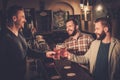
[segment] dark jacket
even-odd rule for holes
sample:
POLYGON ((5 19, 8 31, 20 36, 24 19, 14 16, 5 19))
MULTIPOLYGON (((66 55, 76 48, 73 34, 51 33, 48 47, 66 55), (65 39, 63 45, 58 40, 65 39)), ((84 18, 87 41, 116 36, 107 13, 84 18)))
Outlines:
POLYGON ((28 47, 25 39, 21 33, 20 32, 18 36, 15 36, 10 30, 6 29, 5 29, 4 31, 0 33, 0 80, 23 80, 25 75, 26 66, 25 62, 26 58, 26 54, 27 55, 31 56, 29 55, 36 57, 39 57, 44 55, 45 57, 44 53, 38 52, 36 52, 35 56, 34 55, 33 53, 36 51, 34 51, 28 47), (40 55, 41 54, 43 55, 40 55))

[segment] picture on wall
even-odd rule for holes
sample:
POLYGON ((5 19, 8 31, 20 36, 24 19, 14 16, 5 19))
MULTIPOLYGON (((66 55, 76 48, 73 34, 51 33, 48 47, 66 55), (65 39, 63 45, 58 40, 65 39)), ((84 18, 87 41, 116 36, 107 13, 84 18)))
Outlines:
POLYGON ((59 11, 54 11, 53 14, 53 31, 60 30, 65 30, 65 22, 68 18, 69 14, 68 11, 58 10, 59 11))

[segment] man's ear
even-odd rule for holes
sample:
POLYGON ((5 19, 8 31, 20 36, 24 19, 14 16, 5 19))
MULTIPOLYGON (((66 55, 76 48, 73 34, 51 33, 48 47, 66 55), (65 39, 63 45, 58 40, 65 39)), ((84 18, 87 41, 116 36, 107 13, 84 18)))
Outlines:
POLYGON ((12 17, 13 21, 16 21, 17 20, 16 16, 14 16, 12 17))
POLYGON ((104 27, 104 31, 107 32, 108 32, 108 27, 104 27))

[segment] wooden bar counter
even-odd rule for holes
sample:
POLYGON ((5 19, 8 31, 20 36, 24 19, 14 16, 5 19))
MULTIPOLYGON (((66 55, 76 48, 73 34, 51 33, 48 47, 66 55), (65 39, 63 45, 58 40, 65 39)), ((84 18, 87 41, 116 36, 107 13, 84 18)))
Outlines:
POLYGON ((43 61, 41 65, 41 63, 39 64, 38 68, 38 72, 39 72, 44 76, 45 80, 93 80, 92 76, 91 75, 88 71, 89 70, 87 70, 79 65, 79 64, 69 61, 65 59, 60 59, 62 60, 54 60, 54 62, 48 63, 44 63, 43 61), (39 66, 43 66, 41 67, 39 67, 39 66))

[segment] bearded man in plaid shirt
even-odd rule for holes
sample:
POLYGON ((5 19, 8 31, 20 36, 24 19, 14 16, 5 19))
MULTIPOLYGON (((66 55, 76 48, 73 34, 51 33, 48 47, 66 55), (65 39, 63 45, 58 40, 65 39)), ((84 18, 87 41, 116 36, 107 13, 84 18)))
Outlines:
POLYGON ((76 20, 72 19, 68 19, 66 22, 66 30, 68 34, 70 37, 64 41, 65 46, 67 49, 67 50, 76 55, 84 55, 87 51, 88 50, 91 43, 94 39, 92 36, 92 35, 80 32, 79 27, 76 20))
POLYGON ((72 54, 79 55, 77 56, 81 55, 84 55, 87 51, 89 48, 91 43, 94 39, 92 35, 80 32, 78 24, 76 20, 74 19, 68 19, 66 22, 66 30, 69 36, 69 38, 64 41, 64 44, 68 51, 72 54))

